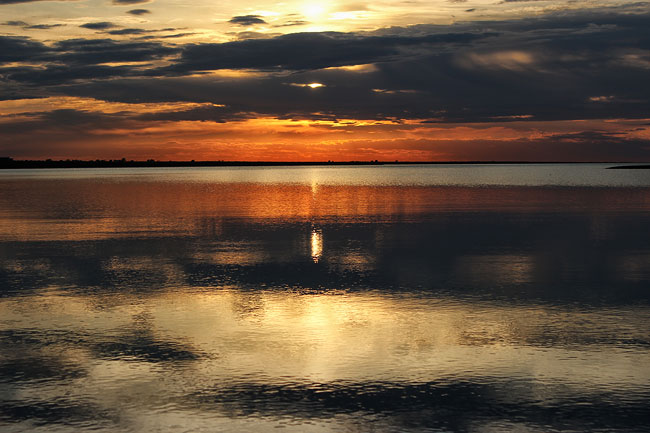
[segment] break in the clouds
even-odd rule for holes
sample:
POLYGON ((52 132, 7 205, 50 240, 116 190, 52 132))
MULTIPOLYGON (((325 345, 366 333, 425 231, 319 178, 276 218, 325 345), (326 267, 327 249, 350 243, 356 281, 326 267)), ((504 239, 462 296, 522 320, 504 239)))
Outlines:
MULTIPOLYGON (((129 25, 129 21, 92 21, 81 27, 102 32, 102 37, 64 38, 50 42, 23 36, 0 36, 0 91, 2 99, 20 101, 11 106, 13 115, 4 118, 0 150, 13 155, 21 149, 46 149, 44 142, 71 143, 120 143, 134 134, 172 159, 164 143, 175 141, 174 148, 190 146, 210 159, 265 158, 254 149, 284 149, 295 158, 331 158, 314 143, 337 143, 335 155, 370 155, 369 150, 393 159, 510 159, 635 160, 650 159, 650 88, 646 83, 650 68, 650 14, 645 6, 634 5, 549 12, 533 16, 442 24, 390 25, 368 30, 266 33, 267 28, 277 29, 299 15, 236 15, 222 25, 237 24, 244 26, 266 23, 258 32, 224 33, 223 37, 201 37, 201 30, 170 34, 177 29, 129 25), (228 154, 228 143, 243 141, 252 145, 250 152, 228 154), (42 107, 31 101, 49 97, 42 107), (25 104, 26 109, 16 111, 15 105, 25 104)), ((21 20, 7 26, 25 28, 29 20, 21 20)), ((461 10, 475 3, 467 0, 461 10)))

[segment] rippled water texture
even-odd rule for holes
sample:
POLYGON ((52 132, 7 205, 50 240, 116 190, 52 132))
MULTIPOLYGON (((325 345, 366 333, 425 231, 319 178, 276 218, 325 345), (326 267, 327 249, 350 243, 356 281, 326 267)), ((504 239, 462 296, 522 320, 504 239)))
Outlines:
POLYGON ((457 431, 461 432, 650 431, 650 170, 606 170, 604 165, 408 166, 360 167, 34 170, 0 171, 0 431, 45 431, 402 432, 457 431))

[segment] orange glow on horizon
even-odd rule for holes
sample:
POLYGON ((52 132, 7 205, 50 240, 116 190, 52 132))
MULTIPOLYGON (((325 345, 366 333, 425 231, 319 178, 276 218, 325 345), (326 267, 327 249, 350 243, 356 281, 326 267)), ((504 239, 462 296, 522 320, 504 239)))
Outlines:
MULTIPOLYGON (((460 124, 424 121, 420 119, 403 120, 390 118, 366 119, 344 117, 333 119, 322 113, 320 119, 298 118, 283 119, 252 113, 229 118, 229 107, 223 104, 201 103, 158 103, 136 104, 106 102, 90 98, 70 97, 49 97, 29 100, 0 101, 0 111, 8 115, 0 123, 22 121, 26 125, 38 119, 36 115, 57 110, 73 110, 100 119, 74 129, 62 127, 54 123, 34 129, 26 128, 23 134, 26 143, 50 143, 39 153, 21 155, 20 135, 12 137, 15 149, 5 146, 4 153, 17 159, 122 159, 260 161, 390 161, 552 160, 554 153, 541 145, 520 145, 528 142, 596 130, 612 133, 632 139, 646 139, 650 137, 650 130, 645 119, 633 121, 622 119, 541 122, 527 119, 505 120, 496 122, 460 124), (205 120, 190 120, 194 115, 205 116, 205 120), (116 117, 102 120, 101 113, 116 117)), ((325 84, 314 82, 294 85, 319 90, 325 84)))

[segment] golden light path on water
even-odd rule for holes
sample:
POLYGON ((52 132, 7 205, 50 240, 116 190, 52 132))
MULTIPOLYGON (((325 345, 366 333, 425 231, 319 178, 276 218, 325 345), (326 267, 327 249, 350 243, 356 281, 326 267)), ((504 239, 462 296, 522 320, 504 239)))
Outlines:
MULTIPOLYGON (((235 288, 209 289, 178 288, 146 297, 125 293, 118 297, 105 295, 74 296, 53 289, 31 296, 0 301, 1 327, 37 333, 55 329, 57 333, 84 336, 76 346, 65 340, 43 348, 41 356, 58 357, 62 365, 89 364, 88 375, 78 379, 85 393, 91 390, 100 404, 115 405, 123 393, 125 380, 148 385, 138 391, 138 405, 153 411, 160 402, 159 386, 197 393, 209 386, 229 386, 250 380, 268 384, 351 382, 394 382, 415 383, 465 380, 483 382, 534 380, 544 385, 538 392, 548 393, 545 387, 562 384, 563 389, 557 397, 614 391, 619 387, 633 393, 650 385, 650 365, 644 361, 647 351, 631 346, 622 349, 611 342, 642 340, 650 333, 650 308, 640 307, 626 312, 626 321, 622 324, 617 308, 579 309, 524 305, 499 305, 495 303, 376 293, 304 293, 289 291, 240 291, 235 288), (136 355, 103 359, 97 357, 97 346, 118 336, 130 336, 168 342, 170 348, 192 354, 179 368, 187 373, 165 377, 167 367, 156 368, 136 355)), ((36 396, 49 389, 46 383, 44 390, 37 386, 29 390, 36 396)), ((66 393, 82 391, 72 382, 65 389, 66 393)), ((502 394, 499 398, 517 398, 502 394)))

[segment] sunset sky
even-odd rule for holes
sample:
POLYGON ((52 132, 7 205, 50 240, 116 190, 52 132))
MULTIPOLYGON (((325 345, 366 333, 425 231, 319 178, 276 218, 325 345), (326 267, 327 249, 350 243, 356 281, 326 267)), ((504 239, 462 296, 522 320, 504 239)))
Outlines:
POLYGON ((650 3, 613 0, 445 0, 365 1, 169 0, 0 0, 0 155, 21 159, 126 159, 319 161, 324 160, 402 160, 650 161, 650 3))

